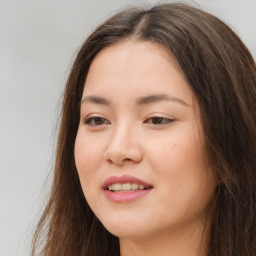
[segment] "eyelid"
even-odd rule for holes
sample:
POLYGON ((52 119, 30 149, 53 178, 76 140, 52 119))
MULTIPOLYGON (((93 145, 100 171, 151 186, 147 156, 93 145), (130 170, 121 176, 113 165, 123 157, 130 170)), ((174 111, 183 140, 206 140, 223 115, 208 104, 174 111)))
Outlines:
MULTIPOLYGON (((154 126, 163 126, 168 125, 176 120, 174 117, 170 116, 166 117, 166 114, 162 114, 158 113, 160 114, 153 114, 145 118, 143 122, 144 124, 148 124, 154 126)), ((106 118, 99 114, 90 114, 83 118, 82 119, 84 125, 87 125, 91 127, 100 127, 105 126, 111 124, 111 122, 106 118), (96 123, 94 122, 98 122, 98 124, 96 123)))
POLYGON ((94 115, 89 115, 84 118, 82 118, 83 124, 86 125, 93 127, 100 127, 111 124, 109 120, 102 116, 98 114, 92 114, 94 115), (105 122, 101 124, 92 124, 89 122, 94 121, 95 123, 96 119, 103 121, 105 122))
POLYGON ((167 125, 177 120, 173 117, 166 117, 165 115, 161 114, 155 114, 150 116, 149 116, 142 122, 145 123, 149 123, 150 125, 157 126, 162 126, 167 125), (160 123, 156 123, 152 122, 155 118, 155 121, 159 122, 160 120, 160 123), (161 124, 161 120, 165 122, 163 122, 161 124), (151 121, 151 122, 148 122, 150 119, 151 121))

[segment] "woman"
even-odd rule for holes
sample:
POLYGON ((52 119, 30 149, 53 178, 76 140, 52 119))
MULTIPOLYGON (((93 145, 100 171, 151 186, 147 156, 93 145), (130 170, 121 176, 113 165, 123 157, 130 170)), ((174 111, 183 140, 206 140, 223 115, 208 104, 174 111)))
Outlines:
POLYGON ((35 234, 32 255, 36 255, 37 249, 41 246, 43 255, 191 255, 253 256, 256 250, 256 162, 256 70, 253 58, 238 37, 219 19, 201 10, 183 4, 164 4, 148 9, 134 8, 118 13, 96 29, 82 46, 73 65, 65 90, 54 177, 50 198, 35 234), (45 241, 40 243, 45 236, 45 241))

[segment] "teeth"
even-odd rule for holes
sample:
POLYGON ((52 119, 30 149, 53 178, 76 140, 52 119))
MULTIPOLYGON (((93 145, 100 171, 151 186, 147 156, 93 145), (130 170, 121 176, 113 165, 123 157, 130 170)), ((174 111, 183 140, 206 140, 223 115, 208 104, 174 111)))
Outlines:
POLYGON ((112 191, 124 191, 139 190, 137 189, 141 190, 145 189, 145 186, 140 184, 141 185, 134 183, 123 183, 125 184, 118 183, 114 183, 116 184, 112 184, 108 186, 108 189, 112 191))
POLYGON ((130 183, 125 183, 120 186, 122 186, 122 190, 131 190, 132 188, 132 184, 130 183))
POLYGON ((137 190, 139 187, 139 185, 135 183, 131 183, 133 184, 131 185, 133 190, 137 190))

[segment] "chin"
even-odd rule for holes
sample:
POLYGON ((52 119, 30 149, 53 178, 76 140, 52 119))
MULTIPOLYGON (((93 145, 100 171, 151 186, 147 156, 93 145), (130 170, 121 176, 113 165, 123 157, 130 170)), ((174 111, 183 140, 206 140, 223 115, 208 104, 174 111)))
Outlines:
POLYGON ((103 225, 109 232, 115 236, 120 238, 125 237, 142 237, 149 232, 148 227, 148 225, 146 225, 141 222, 139 223, 133 219, 132 221, 125 219, 121 219, 120 217, 117 221, 117 219, 100 220, 103 225), (145 227, 147 227, 147 230, 145 230, 145 227))

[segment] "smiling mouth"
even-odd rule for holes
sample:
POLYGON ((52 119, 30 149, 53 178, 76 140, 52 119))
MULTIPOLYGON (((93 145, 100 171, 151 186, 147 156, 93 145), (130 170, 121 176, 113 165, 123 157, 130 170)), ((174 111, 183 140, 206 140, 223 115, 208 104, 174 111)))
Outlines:
POLYGON ((128 175, 124 175, 122 176, 112 176, 110 177, 106 180, 105 181, 103 185, 103 189, 106 191, 115 192, 130 192, 141 191, 151 189, 154 187, 150 184, 135 177, 128 175))
POLYGON ((112 176, 106 179, 102 187, 107 198, 111 201, 115 203, 129 203, 147 195, 151 190, 152 192, 153 187, 152 185, 144 181, 132 176, 128 175, 125 175, 121 176, 112 176))
POLYGON ((107 190, 114 192, 130 192, 138 190, 145 190, 153 187, 147 187, 141 184, 133 183, 116 183, 109 185, 107 188, 107 190))

